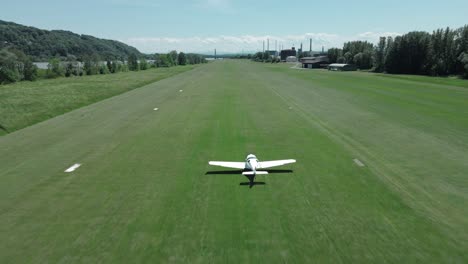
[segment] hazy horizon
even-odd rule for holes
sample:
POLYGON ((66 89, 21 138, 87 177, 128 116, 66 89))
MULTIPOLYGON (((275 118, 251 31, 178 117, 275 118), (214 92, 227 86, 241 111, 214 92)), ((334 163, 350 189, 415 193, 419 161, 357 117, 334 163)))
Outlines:
POLYGON ((318 51, 323 48, 340 47, 345 41, 365 40, 375 43, 380 36, 394 36, 414 30, 430 31, 444 27, 460 27, 467 23, 468 2, 455 0, 447 2, 429 1, 418 3, 399 0, 389 3, 364 0, 358 3, 344 2, 340 3, 300 1, 287 5, 283 2, 259 1, 252 3, 245 1, 216 0, 172 1, 153 1, 105 0, 97 3, 87 0, 79 2, 56 3, 51 1, 40 2, 20 0, 1 4, 0 19, 48 30, 57 29, 109 39, 117 40, 135 47, 143 53, 166 52, 172 50, 211 54, 216 47, 218 53, 249 53, 262 50, 264 41, 270 38, 270 49, 279 48, 281 44, 285 49, 292 46, 299 47, 302 42, 305 50, 309 50, 309 38, 313 39, 313 50, 318 51))

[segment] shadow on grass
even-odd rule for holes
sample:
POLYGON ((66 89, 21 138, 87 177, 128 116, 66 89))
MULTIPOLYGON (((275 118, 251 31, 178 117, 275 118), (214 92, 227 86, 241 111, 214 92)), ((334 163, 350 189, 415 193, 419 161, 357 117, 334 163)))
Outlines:
POLYGON ((238 185, 243 186, 249 186, 249 188, 251 188, 256 185, 266 185, 266 183, 264 182, 255 182, 255 176, 253 175, 243 175, 250 180, 248 181, 250 182, 242 182, 238 185))
MULTIPOLYGON (((223 170, 219 171, 208 171, 204 174, 207 175, 241 175, 244 170, 223 170)), ((293 173, 293 170, 285 169, 275 169, 273 170, 265 170, 270 174, 276 174, 293 173)), ((266 171, 264 170, 263 170, 261 171, 266 171)))
MULTIPOLYGON (((244 170, 222 170, 220 171, 208 171, 204 174, 206 175, 241 175, 244 170)), ((256 185, 266 185, 266 183, 264 182, 255 181, 255 176, 253 175, 242 175, 249 179, 249 182, 242 182, 238 185, 243 186, 249 186, 249 188, 251 188, 256 185)), ((271 170, 267 170, 269 174, 277 174, 292 173, 293 171, 294 170, 284 169, 275 169, 271 170)))
POLYGON ((9 132, 5 127, 0 124, 0 130, 2 130, 6 132, 8 135, 9 132))

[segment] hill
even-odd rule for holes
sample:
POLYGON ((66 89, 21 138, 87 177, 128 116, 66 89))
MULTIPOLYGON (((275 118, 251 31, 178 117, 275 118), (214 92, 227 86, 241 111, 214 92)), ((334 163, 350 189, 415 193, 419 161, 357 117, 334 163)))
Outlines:
POLYGON ((143 55, 135 48, 118 41, 112 40, 102 39, 87 35, 81 35, 69 31, 59 30, 45 30, 0 20, 0 49, 7 47, 12 47, 22 51, 27 55, 31 56, 34 61, 47 60, 55 56, 66 57, 73 55, 78 58, 88 55, 98 54, 102 59, 116 59, 127 58, 129 54, 134 53, 141 57, 143 55))

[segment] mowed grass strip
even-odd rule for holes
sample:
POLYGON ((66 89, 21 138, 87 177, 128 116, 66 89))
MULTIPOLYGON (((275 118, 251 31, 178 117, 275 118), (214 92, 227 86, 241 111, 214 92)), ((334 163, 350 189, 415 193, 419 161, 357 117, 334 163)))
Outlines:
MULTIPOLYGON (((446 162, 451 155, 426 156, 422 161, 415 157, 439 145, 440 141, 424 141, 427 137, 438 134, 448 147, 443 150, 459 152, 465 146, 452 144, 464 138, 463 125, 454 119, 449 138, 421 123, 412 124, 410 119, 398 118, 384 109, 389 107, 409 114, 414 111, 419 119, 434 118, 418 108, 394 106, 393 97, 416 101, 418 93, 405 95, 404 91, 418 88, 411 81, 393 92, 387 89, 399 86, 400 81, 374 79, 373 75, 345 74, 293 70, 280 65, 267 65, 242 61, 223 61, 209 64, 20 130, 0 138, 0 233, 4 239, 0 245, 0 263, 49 262, 95 262, 114 263, 147 262, 205 263, 209 262, 264 263, 297 263, 466 262, 466 224, 462 221, 467 211, 450 199, 466 202, 463 192, 465 181, 457 174, 438 175, 444 169, 436 159, 446 162), (258 184, 249 189, 245 176, 229 173, 207 173, 224 169, 207 166, 209 160, 241 160, 249 153, 255 153, 261 160, 295 158, 299 162, 284 169, 292 169, 293 173, 274 173, 256 178, 258 184), (83 165, 77 170, 69 174, 62 172, 75 162, 83 165), (358 167, 353 159, 361 160, 366 166, 358 167), (444 218, 437 212, 446 207, 444 218), (407 139, 407 131, 418 131, 407 139), (410 139, 418 144, 404 146, 410 139), (394 188, 406 184, 410 189, 394 188), (431 200, 424 195, 432 192, 431 200), (440 199, 436 205, 432 198, 440 199)), ((454 170, 467 174, 461 156, 450 164, 454 170)), ((448 87, 434 87, 433 91, 453 99, 448 87)), ((449 125, 440 117, 438 125, 449 125)))
POLYGON ((88 105, 115 95, 120 94, 145 85, 192 69, 197 66, 190 65, 166 68, 149 69, 145 71, 131 72, 123 72, 115 74, 100 75, 42 80, 31 82, 22 82, 0 86, 0 135, 17 130, 67 112, 80 107, 88 105))

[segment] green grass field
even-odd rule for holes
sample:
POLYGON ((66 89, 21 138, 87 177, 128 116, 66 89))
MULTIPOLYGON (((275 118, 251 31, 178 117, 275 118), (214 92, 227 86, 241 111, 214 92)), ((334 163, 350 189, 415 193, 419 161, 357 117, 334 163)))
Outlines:
POLYGON ((201 66, 189 71, 82 108, 0 137, 0 263, 167 263, 385 263, 468 263, 468 85, 457 80, 429 78, 290 69, 288 65, 272 65, 241 61, 222 61, 201 66), (210 172, 220 169, 206 165, 209 160, 242 160, 249 152, 264 160, 294 158, 299 162, 283 169, 292 169, 294 173, 275 173, 256 177, 258 184, 249 189, 247 177, 235 174, 210 172), (83 165, 71 174, 63 171, 76 162, 83 165), (353 159, 359 159, 365 166, 359 167, 353 159))
POLYGON ((181 66, 177 67, 152 69, 144 71, 134 72, 124 72, 116 74, 99 75, 80 77, 43 80, 32 82, 21 82, 13 84, 0 86, 0 136, 48 119, 75 109, 145 85, 177 74, 194 68, 194 66, 181 66))

